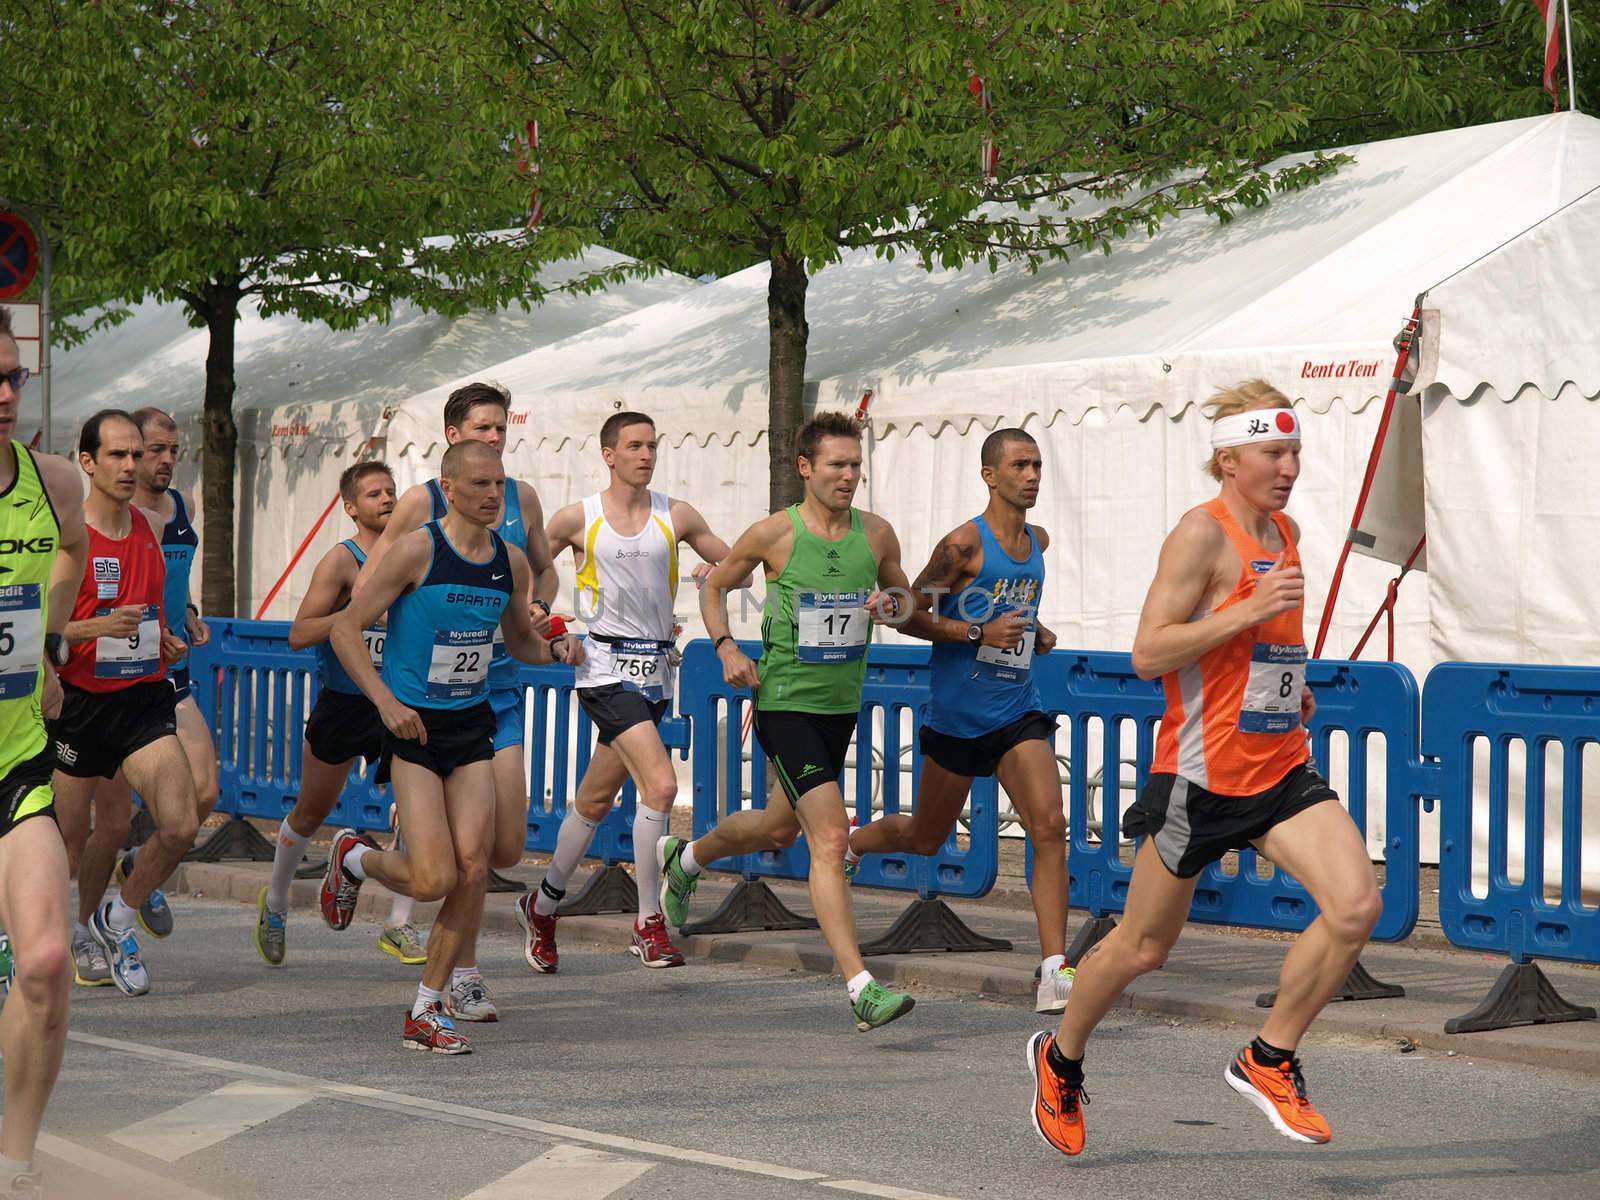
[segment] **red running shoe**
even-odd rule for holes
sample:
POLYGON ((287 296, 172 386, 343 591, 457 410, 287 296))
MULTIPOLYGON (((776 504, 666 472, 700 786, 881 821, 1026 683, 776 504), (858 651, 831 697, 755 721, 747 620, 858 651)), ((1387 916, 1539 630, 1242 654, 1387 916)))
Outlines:
POLYGON ((1082 1152, 1086 1140, 1082 1106, 1090 1102, 1081 1082, 1075 1085, 1069 1084, 1060 1078, 1048 1063, 1046 1053, 1053 1040, 1053 1034, 1042 1031, 1033 1035, 1028 1046, 1028 1060, 1035 1087, 1030 1116, 1035 1129, 1040 1137, 1063 1154, 1074 1156, 1082 1152))
POLYGON ((334 837, 320 891, 321 910, 327 925, 336 930, 345 930, 353 920, 362 882, 344 870, 345 859, 353 848, 367 843, 350 827, 338 831, 334 837))
POLYGON ((471 1053, 471 1047, 466 1038, 457 1031, 451 1018, 445 1014, 438 1002, 428 1006, 420 1016, 414 1016, 407 1010, 404 1023, 403 1044, 406 1049, 455 1055, 471 1053))
POLYGON ((519 897, 514 906, 516 918, 525 932, 524 957, 530 967, 538 973, 555 973, 558 969, 559 959, 555 933, 557 917, 554 913, 548 916, 537 913, 534 906, 537 892, 528 892, 519 897))
POLYGON ((685 961, 683 954, 669 941, 663 914, 658 911, 641 924, 636 921, 633 927, 630 952, 640 958, 643 967, 651 968, 665 968, 683 966, 685 961))
POLYGON ((1305 1082, 1298 1060, 1293 1058, 1275 1067, 1267 1067, 1257 1062, 1250 1048, 1246 1047, 1237 1055, 1223 1076, 1227 1084, 1264 1114, 1278 1132, 1296 1141, 1320 1144, 1331 1141, 1331 1130, 1328 1123, 1307 1099, 1305 1082))

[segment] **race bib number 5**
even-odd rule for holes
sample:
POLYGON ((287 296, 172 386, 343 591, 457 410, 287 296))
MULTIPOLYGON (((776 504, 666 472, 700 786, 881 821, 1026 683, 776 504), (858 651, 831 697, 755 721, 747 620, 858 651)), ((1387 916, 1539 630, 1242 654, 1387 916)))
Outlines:
POLYGON ((864 656, 870 626, 865 604, 867 596, 862 592, 840 593, 799 592, 797 596, 797 661, 809 663, 838 663, 856 660, 864 656))
POLYGON ((473 630, 442 630, 436 632, 427 680, 427 694, 430 699, 445 700, 458 700, 487 694, 487 678, 492 652, 492 632, 488 629, 473 630))
POLYGON ((1007 650, 980 644, 976 656, 981 670, 1002 680, 1015 681, 1030 672, 1036 637, 1036 628, 1030 625, 1023 632, 1022 640, 1015 646, 1007 650))
POLYGON ((1258 643, 1254 645, 1242 702, 1238 728, 1241 732, 1277 734, 1289 732, 1300 725, 1301 694, 1304 686, 1307 652, 1304 644, 1292 645, 1258 643))
POLYGON ((39 671, 43 660, 43 626, 39 584, 23 584, 0 587, 0 700, 14 700, 31 696, 37 684, 39 671))
MULTIPOLYGON (((161 634, 159 606, 149 604, 143 611, 137 631, 129 637, 99 637, 95 643, 95 678, 100 679, 136 679, 155 674, 160 668, 161 634)), ((97 609, 96 616, 108 615, 111 609, 97 609)))

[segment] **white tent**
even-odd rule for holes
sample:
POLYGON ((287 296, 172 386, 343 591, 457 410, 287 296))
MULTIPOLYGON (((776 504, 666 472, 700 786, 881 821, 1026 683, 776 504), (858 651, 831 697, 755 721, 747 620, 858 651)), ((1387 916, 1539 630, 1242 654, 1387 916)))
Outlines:
MULTIPOLYGON (((236 329, 236 413, 240 453, 238 573, 241 607, 252 613, 334 493, 339 473, 382 422, 384 409, 424 388, 571 336, 637 309, 695 290, 693 282, 668 273, 592 295, 556 294, 525 312, 519 307, 450 319, 402 302, 389 323, 370 322, 348 332, 285 315, 264 319, 252 310, 242 313, 236 329)), ((57 449, 72 447, 83 418, 102 407, 161 406, 178 415, 186 443, 179 483, 197 488, 200 426, 208 332, 188 325, 181 305, 137 305, 131 318, 57 357, 53 383, 53 430, 57 449)), ((321 532, 269 615, 292 616, 318 554, 349 533, 341 512, 321 532)), ((542 277, 549 287, 626 260, 610 251, 594 247, 579 258, 551 266, 542 277)))

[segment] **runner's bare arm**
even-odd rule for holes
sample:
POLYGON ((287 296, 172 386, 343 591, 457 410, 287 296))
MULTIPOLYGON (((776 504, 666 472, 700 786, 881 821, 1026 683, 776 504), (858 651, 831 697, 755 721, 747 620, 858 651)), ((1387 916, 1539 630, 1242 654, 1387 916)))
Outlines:
POLYGON ((400 497, 391 513, 390 518, 359 572, 352 587, 352 596, 359 594, 368 584, 382 559, 402 536, 418 529, 429 520, 432 510, 432 499, 425 485, 413 485, 400 497))
POLYGON ((335 546, 318 562, 288 634, 289 646, 296 650, 320 644, 328 640, 340 604, 347 596, 358 569, 354 558, 343 546, 335 546))
POLYGON ((533 570, 532 598, 541 602, 548 608, 557 595, 559 581, 554 563, 551 546, 546 535, 542 506, 532 485, 517 480, 518 495, 527 529, 527 558, 533 570))
POLYGON ((556 660, 574 663, 581 661, 581 644, 574 638, 564 636, 551 643, 536 632, 526 603, 519 603, 517 597, 526 597, 531 582, 532 570, 528 562, 520 556, 512 555, 510 559, 513 578, 513 599, 502 612, 501 623, 507 652, 520 660, 538 665, 556 660))
POLYGON ((967 641, 968 622, 942 617, 933 612, 938 599, 945 595, 958 594, 972 582, 981 560, 981 540, 972 522, 965 522, 940 540, 927 563, 912 585, 913 612, 900 632, 930 641, 957 642, 967 641))
POLYGON ((581 502, 564 506, 553 513, 545 527, 545 537, 553 559, 568 550, 572 550, 576 560, 582 548, 583 522, 583 507, 581 502))
POLYGON ((1227 579, 1219 565, 1232 550, 1218 523, 1202 511, 1187 513, 1163 544, 1156 573, 1143 608, 1132 652, 1134 670, 1141 678, 1152 679, 1196 662, 1202 654, 1297 603, 1296 595, 1303 596, 1303 582, 1298 568, 1284 568, 1281 561, 1259 578, 1251 598, 1196 619, 1190 619, 1209 595, 1227 579))
POLYGON ((899 627, 908 619, 913 603, 910 583, 905 575, 900 544, 896 533, 887 521, 871 513, 862 512, 863 530, 878 562, 878 589, 867 598, 865 606, 872 621, 877 624, 887 624, 899 627))
POLYGON ((743 533, 706 578, 699 597, 702 619, 723 666, 725 682, 734 687, 754 688, 759 681, 755 664, 731 638, 727 605, 727 593, 745 585, 740 582, 753 574, 756 569, 765 567, 770 581, 780 558, 786 561, 789 552, 784 540, 792 542, 792 527, 786 514, 778 513, 756 522, 743 533))
MULTIPOLYGON (((88 538, 83 515, 83 490, 78 471, 64 460, 50 456, 40 456, 35 460, 58 523, 58 542, 47 587, 46 633, 65 633, 86 566, 88 538)), ((54 664, 46 658, 41 704, 44 717, 53 719, 59 715, 63 695, 54 664)))
MULTIPOLYGON (((209 626, 200 615, 191 589, 187 602, 187 606, 184 620, 189 642, 193 646, 204 646, 210 641, 209 626)), ((192 495, 182 495, 192 523, 193 514, 197 511, 192 495)))
POLYGON ((328 639, 346 672, 378 710, 387 728, 398 736, 425 742, 425 733, 419 716, 395 697, 373 665, 361 632, 384 615, 397 597, 420 582, 431 556, 431 539, 426 531, 415 529, 396 540, 358 594, 352 596, 351 603, 335 617, 328 639))
MULTIPOLYGON (((689 546, 703 561, 691 571, 691 576, 700 587, 714 567, 729 554, 730 549, 726 543, 712 532, 707 521, 694 507, 682 501, 672 500, 670 506, 670 513, 679 541, 689 546)), ((744 588, 753 586, 754 576, 753 572, 734 586, 744 588)))

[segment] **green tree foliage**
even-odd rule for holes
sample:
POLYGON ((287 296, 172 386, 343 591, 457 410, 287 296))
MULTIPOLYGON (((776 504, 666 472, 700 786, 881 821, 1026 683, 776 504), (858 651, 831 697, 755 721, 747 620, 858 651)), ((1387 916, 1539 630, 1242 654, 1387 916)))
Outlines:
POLYGON ((912 254, 927 267, 1060 257, 1110 245, 1130 231, 1151 233, 1178 211, 1201 208, 1219 217, 1321 179, 1339 160, 1317 156, 1269 171, 1264 165, 1283 152, 1539 110, 1537 14, 1485 0, 1394 3, 1298 0, 1074 0, 528 0, 477 40, 509 54, 508 82, 528 116, 539 120, 546 221, 695 276, 768 262, 771 504, 794 499, 793 434, 803 415, 807 279, 849 249, 912 254), (967 87, 974 74, 987 81, 992 106, 987 112, 967 87), (999 154, 994 178, 979 171, 986 142, 999 154))
MULTIPOLYGON (((236 430, 233 417, 235 324, 242 302, 343 327, 388 315, 400 298, 450 314, 539 297, 521 239, 488 238, 481 232, 519 223, 527 201, 509 150, 510 118, 458 57, 440 54, 437 12, 409 4, 270 0, 149 0, 115 3, 13 0, 0 20, 7 57, 6 101, 0 119, 8 193, 41 212, 57 244, 56 268, 67 295, 82 304, 154 298, 182 302, 211 336, 204 384, 203 501, 206 523, 202 589, 208 612, 235 613, 233 530, 236 430)), ((576 245, 553 230, 547 255, 576 245)))

